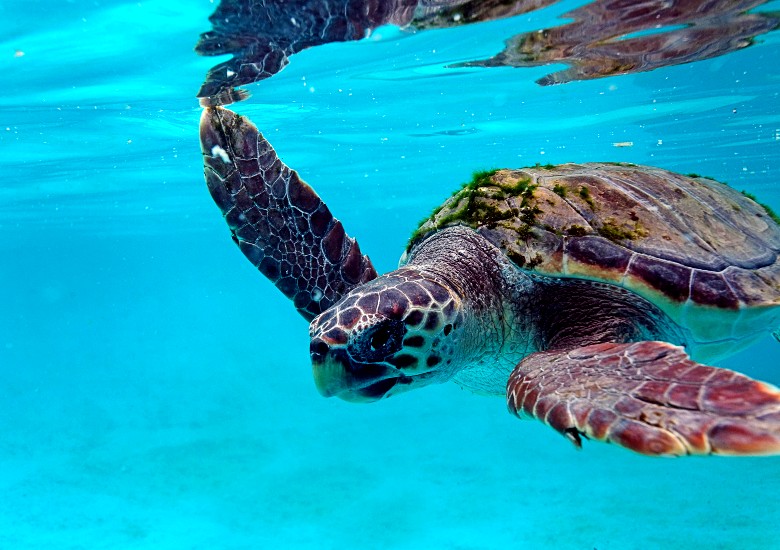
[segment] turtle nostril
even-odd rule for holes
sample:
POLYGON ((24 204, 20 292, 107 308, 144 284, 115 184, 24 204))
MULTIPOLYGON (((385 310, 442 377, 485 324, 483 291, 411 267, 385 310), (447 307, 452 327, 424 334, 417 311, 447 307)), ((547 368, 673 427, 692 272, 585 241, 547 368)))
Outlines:
POLYGON ((310 354, 312 362, 322 362, 325 358, 329 351, 329 345, 322 340, 318 338, 316 338, 311 341, 310 348, 310 354))

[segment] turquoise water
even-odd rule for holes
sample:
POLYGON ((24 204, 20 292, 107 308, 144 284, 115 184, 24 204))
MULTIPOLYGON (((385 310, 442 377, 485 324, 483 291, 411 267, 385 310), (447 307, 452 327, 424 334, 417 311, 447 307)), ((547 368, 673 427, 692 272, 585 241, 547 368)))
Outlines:
MULTIPOLYGON (((449 383, 365 406, 320 397, 311 381, 306 323, 237 251, 204 185, 197 130, 200 109, 194 95, 213 60, 196 57, 191 51, 215 4, 209 1, 47 2, 0 2, 0 148, 4 178, 0 196, 0 548, 599 548, 771 548, 780 537, 780 463, 777 458, 648 459, 609 445, 590 443, 580 453, 549 428, 510 417, 502 400, 474 396, 449 383)), ((492 56, 512 34, 554 25, 577 2, 561 2, 541 11, 501 21, 410 35, 386 26, 361 42, 328 45, 299 53, 284 71, 250 88, 252 98, 233 107, 257 123, 284 160, 315 187, 382 272, 393 268, 415 223, 475 170, 493 167, 594 160, 626 161, 709 175, 755 194, 780 212, 780 108, 780 33, 763 34, 754 46, 714 59, 632 75, 542 87, 533 81, 564 67, 447 69, 448 64, 492 56)), ((780 385, 777 343, 769 339, 721 364, 780 385)), ((779 10, 780 1, 761 6, 762 11, 779 10)))

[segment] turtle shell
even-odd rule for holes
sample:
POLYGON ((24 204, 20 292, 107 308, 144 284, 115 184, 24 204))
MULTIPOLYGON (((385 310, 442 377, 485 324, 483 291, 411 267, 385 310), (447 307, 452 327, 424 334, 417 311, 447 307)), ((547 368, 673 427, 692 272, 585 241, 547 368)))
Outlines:
POLYGON ((432 232, 454 224, 467 224, 497 246, 520 268, 546 276, 571 277, 608 282, 629 289, 656 304, 676 322, 690 331, 691 349, 701 358, 713 358, 747 345, 780 324, 780 227, 764 207, 724 184, 695 175, 685 176, 657 168, 627 164, 588 163, 494 171, 475 175, 474 180, 452 196, 423 223, 412 238, 409 249, 432 232))

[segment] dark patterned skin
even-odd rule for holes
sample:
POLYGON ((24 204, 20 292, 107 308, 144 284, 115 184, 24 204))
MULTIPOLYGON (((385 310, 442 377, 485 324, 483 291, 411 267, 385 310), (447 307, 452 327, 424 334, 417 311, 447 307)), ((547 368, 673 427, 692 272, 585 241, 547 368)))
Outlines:
POLYGON ((290 299, 301 314, 308 320, 327 309, 349 290, 376 277, 376 272, 367 256, 362 255, 358 243, 347 235, 342 226, 312 189, 300 179, 297 173, 282 163, 271 146, 250 122, 225 108, 204 108, 200 126, 201 143, 204 159, 206 180, 213 199, 223 212, 234 240, 246 257, 290 299))
POLYGON ((771 454, 780 452, 780 392, 775 388, 729 370, 702 365, 691 361, 682 349, 664 342, 645 341, 631 344, 603 343, 561 352, 538 352, 523 360, 510 377, 507 389, 509 409, 513 414, 539 419, 570 439, 577 447, 581 447, 581 437, 615 443, 647 455, 724 454, 771 454))
POLYGON ((310 326, 311 343, 310 348, 315 381, 320 392, 326 396, 338 396, 349 401, 368 402, 434 382, 444 382, 453 375, 452 357, 463 330, 464 317, 461 296, 433 272, 407 266, 352 291, 337 305, 316 318, 310 326))
POLYGON ((415 249, 406 265, 363 286, 354 289, 332 308, 315 319, 310 326, 311 350, 315 381, 325 396, 335 395, 351 401, 371 401, 430 384, 453 380, 475 391, 499 395, 504 393, 507 376, 516 362, 531 349, 537 349, 537 338, 526 314, 534 295, 532 282, 514 270, 501 252, 474 232, 464 227, 454 227, 432 236, 415 249), (374 340, 377 333, 382 334, 379 347, 374 340))
POLYGON ((375 401, 430 384, 451 380, 473 392, 506 396, 511 411, 541 419, 579 446, 582 436, 614 443, 647 455, 726 454, 780 454, 780 391, 734 372, 694 362, 679 345, 701 350, 693 336, 707 337, 706 327, 731 333, 719 351, 727 353, 756 334, 766 334, 780 324, 780 288, 774 283, 780 228, 753 202, 719 185, 642 166, 578 165, 499 171, 456 194, 418 232, 398 269, 380 277, 315 192, 281 161, 253 124, 223 107, 208 107, 201 118, 201 139, 207 184, 243 254, 310 319, 310 352, 315 382, 321 394, 359 402, 375 401), (684 289, 673 282, 662 287, 647 271, 673 261, 692 272, 723 276, 741 307, 706 296, 707 310, 690 306, 676 319, 666 311, 684 289), (727 278, 736 265, 749 283, 742 287, 727 278), (636 280, 626 282, 632 273, 655 293, 644 296, 636 280), (662 208, 663 201, 671 202, 685 224, 662 208), (583 225, 572 234, 562 231, 573 221, 583 225), (605 275, 622 269, 625 281, 605 275), (627 267, 637 263, 645 267, 633 272, 627 267), (587 184, 590 194, 576 191, 587 184))

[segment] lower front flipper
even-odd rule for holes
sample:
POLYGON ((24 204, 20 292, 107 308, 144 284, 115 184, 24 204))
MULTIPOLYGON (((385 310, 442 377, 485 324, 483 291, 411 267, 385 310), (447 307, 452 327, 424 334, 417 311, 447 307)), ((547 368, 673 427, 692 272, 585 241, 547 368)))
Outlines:
POLYGON ((780 390, 730 370, 700 364, 691 360, 682 348, 663 342, 644 341, 630 344, 605 343, 570 349, 534 353, 519 363, 510 377, 507 388, 508 407, 515 415, 536 418, 551 426, 580 447, 582 437, 616 443, 639 453, 650 455, 682 455, 697 454, 752 455, 780 454, 780 390))

